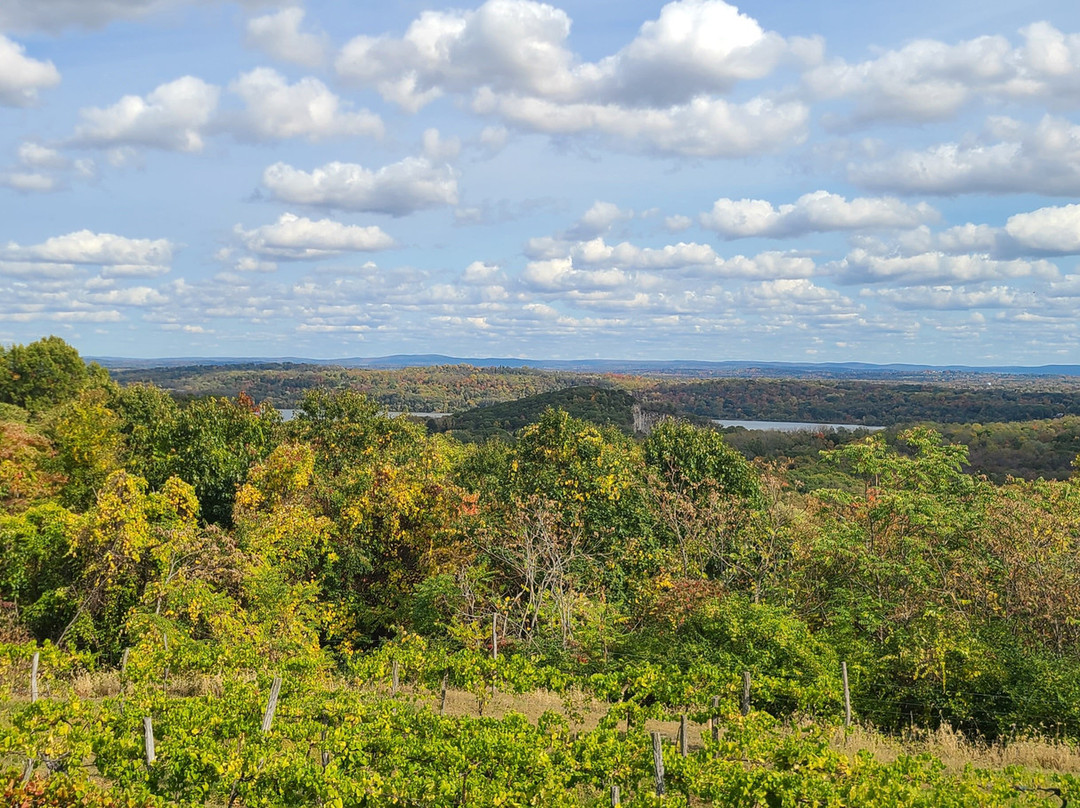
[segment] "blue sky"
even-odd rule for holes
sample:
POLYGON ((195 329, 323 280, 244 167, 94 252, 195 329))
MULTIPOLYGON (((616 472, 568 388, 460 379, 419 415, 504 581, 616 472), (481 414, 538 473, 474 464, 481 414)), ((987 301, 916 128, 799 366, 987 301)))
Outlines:
POLYGON ((1080 361, 1080 3, 917 0, 902 4, 795 0, 642 2, 490 0, 484 4, 142 0, 2 0, 0 21, 0 343, 27 342, 55 332, 89 355, 341 357, 433 352, 464 356, 1041 364, 1080 361))

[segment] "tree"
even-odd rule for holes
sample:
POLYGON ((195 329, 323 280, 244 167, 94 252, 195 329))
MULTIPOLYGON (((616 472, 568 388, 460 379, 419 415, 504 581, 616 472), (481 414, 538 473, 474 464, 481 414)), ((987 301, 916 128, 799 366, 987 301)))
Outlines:
POLYGON ((6 350, 0 347, 0 402, 14 404, 35 413, 42 411, 74 397, 90 377, 90 373, 76 350, 59 337, 50 336, 24 346, 17 344, 6 350))
POLYGON ((55 495, 64 478, 49 468, 55 453, 50 442, 33 427, 24 423, 0 420, 0 511, 20 512, 34 504, 55 495))
POLYGON ((647 492, 662 535, 676 551, 683 578, 709 576, 730 584, 738 576, 754 578, 752 569, 761 559, 744 551, 744 532, 752 511, 764 503, 757 475, 741 454, 727 446, 719 432, 666 418, 656 425, 644 443, 643 451, 647 469, 647 492))
POLYGON ((55 448, 55 455, 51 460, 52 467, 67 480, 61 495, 64 505, 82 512, 94 503, 97 493, 111 473, 121 467, 123 448, 123 438, 120 433, 120 418, 108 407, 109 395, 101 388, 87 388, 51 410, 45 421, 46 430, 55 448))
POLYGON ((252 465, 266 458, 280 440, 281 416, 271 407, 260 407, 244 394, 234 399, 210 397, 193 401, 178 413, 175 425, 167 439, 167 458, 164 463, 169 475, 174 475, 195 487, 203 516, 209 522, 224 526, 231 525, 233 505, 238 487, 243 483, 252 465))

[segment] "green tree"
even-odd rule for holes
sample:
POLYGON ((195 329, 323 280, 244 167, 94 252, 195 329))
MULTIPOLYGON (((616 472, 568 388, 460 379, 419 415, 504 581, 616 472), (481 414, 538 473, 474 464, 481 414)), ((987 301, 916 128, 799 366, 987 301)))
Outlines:
POLYGON ((33 412, 39 412, 74 397, 90 377, 90 372, 76 350, 59 337, 50 336, 24 346, 17 344, 6 350, 0 347, 0 402, 11 403, 33 412))
POLYGON ((56 449, 50 465, 66 479, 61 498, 65 505, 78 511, 86 510, 96 499, 97 493, 111 473, 121 467, 123 451, 123 438, 120 432, 121 421, 109 407, 110 394, 99 388, 86 388, 50 411, 45 421, 46 431, 56 449))
MULTIPOLYGON (((245 480, 252 465, 265 459, 280 440, 281 417, 273 407, 259 407, 247 396, 242 395, 235 399, 215 398, 196 399, 178 413, 174 427, 168 435, 167 445, 160 448, 169 475, 178 477, 193 486, 200 502, 202 515, 209 522, 224 526, 231 525, 232 511, 237 489, 245 480)), ((150 435, 150 446, 161 438, 150 435)))

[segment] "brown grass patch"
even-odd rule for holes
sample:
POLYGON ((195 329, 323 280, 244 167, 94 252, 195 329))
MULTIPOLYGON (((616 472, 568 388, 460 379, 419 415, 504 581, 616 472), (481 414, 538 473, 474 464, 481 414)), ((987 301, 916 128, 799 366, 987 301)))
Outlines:
POLYGON ((1075 743, 1029 734, 1024 734, 992 742, 969 738, 945 724, 935 730, 911 729, 899 736, 888 736, 870 727, 855 726, 847 730, 839 728, 834 731, 831 740, 832 747, 853 757, 860 751, 870 752, 879 762, 893 762, 901 755, 912 755, 928 753, 941 760, 949 772, 959 772, 969 765, 977 767, 998 769, 1010 766, 1019 766, 1033 770, 1072 773, 1080 772, 1080 748, 1075 743))

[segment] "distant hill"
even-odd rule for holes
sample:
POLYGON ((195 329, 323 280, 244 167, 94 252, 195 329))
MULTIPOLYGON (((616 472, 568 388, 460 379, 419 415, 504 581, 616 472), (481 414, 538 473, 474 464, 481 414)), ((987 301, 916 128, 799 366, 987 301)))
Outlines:
POLYGON ((445 418, 428 421, 431 431, 449 432, 462 441, 479 442, 496 436, 509 437, 525 426, 538 420, 548 407, 564 410, 574 417, 602 426, 612 426, 630 433, 634 426, 634 408, 637 402, 633 395, 622 390, 585 385, 530 396, 514 401, 479 407, 445 418))
POLYGON ((369 358, 355 357, 329 360, 291 357, 260 358, 201 358, 193 357, 142 359, 103 356, 86 358, 111 370, 219 366, 249 366, 287 364, 366 369, 392 369, 457 365, 465 365, 481 368, 529 368, 570 372, 719 377, 793 377, 871 379, 915 379, 930 381, 959 375, 1080 376, 1080 365, 1067 364, 1036 366, 985 366, 901 364, 877 364, 856 362, 818 363, 755 361, 731 361, 600 359, 561 360, 509 358, 464 358, 433 354, 397 355, 369 358))

